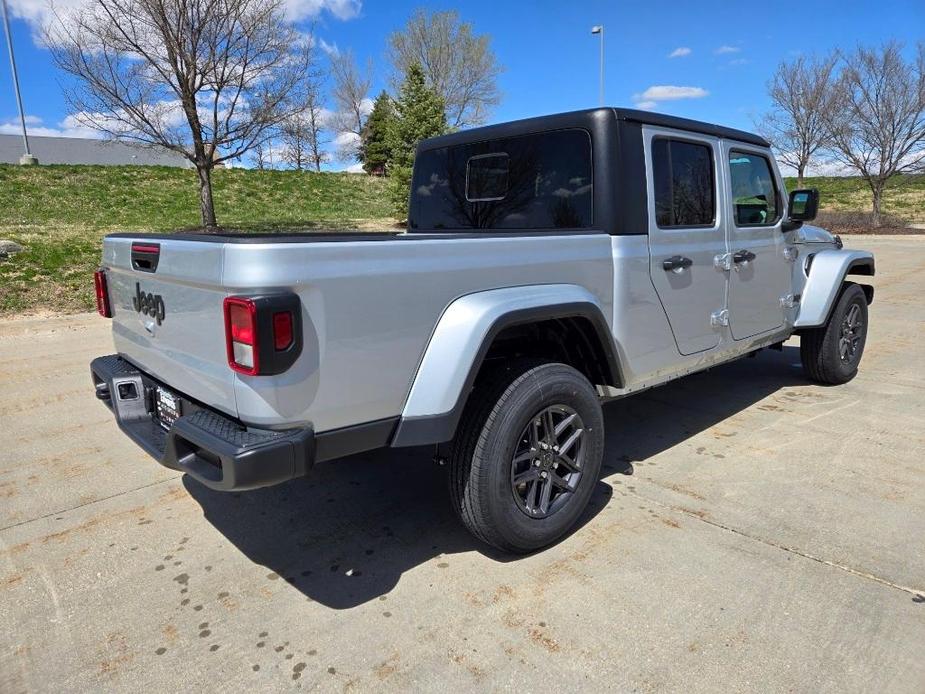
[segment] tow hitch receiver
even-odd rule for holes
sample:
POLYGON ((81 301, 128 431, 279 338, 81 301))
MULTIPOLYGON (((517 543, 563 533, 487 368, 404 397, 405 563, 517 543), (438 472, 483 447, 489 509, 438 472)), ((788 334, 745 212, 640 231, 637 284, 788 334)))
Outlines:
POLYGON ((279 431, 250 427, 175 392, 117 355, 109 355, 92 360, 91 370, 96 396, 112 410, 122 431, 164 466, 185 472, 209 488, 224 491, 250 489, 275 484, 305 474, 314 461, 314 431, 308 426, 279 431))

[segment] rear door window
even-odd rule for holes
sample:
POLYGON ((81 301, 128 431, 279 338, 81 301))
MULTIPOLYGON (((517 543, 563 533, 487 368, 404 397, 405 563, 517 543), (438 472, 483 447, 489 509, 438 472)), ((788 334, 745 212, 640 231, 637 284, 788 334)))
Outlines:
POLYGON ((730 183, 731 187, 735 224, 740 227, 751 226, 772 226, 779 220, 779 198, 771 166, 767 158, 761 155, 732 150, 729 154, 730 183))
POLYGON ((716 217, 715 182, 712 147, 705 143, 699 143, 662 137, 657 137, 652 140, 652 159, 656 223, 660 228, 713 226, 716 217))
POLYGON ((523 230, 584 229, 592 226, 592 168, 590 135, 585 130, 571 129, 420 151, 416 158, 409 210, 409 228, 417 230, 463 230, 474 229, 523 230))

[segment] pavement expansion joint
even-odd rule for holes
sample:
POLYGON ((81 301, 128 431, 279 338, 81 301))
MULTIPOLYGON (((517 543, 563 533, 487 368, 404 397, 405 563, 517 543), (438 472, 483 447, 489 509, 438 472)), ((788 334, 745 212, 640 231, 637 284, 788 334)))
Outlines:
POLYGON ((628 490, 624 492, 639 499, 676 512, 681 513, 688 517, 742 537, 791 554, 835 568, 850 574, 912 595, 918 599, 925 595, 925 589, 918 589, 896 583, 880 576, 820 557, 800 549, 788 546, 773 540, 754 535, 742 530, 714 520, 680 506, 668 504, 636 492, 628 490))
POLYGON ((58 510, 25 520, 0 528, 0 533, 18 527, 51 517, 64 514, 89 506, 96 504, 144 489, 162 484, 179 479, 183 476, 179 474, 172 477, 118 492, 118 493, 94 499, 85 503, 63 509, 58 510))

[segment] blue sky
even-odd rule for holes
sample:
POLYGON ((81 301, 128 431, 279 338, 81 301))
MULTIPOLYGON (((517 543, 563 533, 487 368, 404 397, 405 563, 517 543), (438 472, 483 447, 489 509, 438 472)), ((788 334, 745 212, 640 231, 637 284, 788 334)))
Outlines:
MULTIPOLYGON (((804 0, 794 4, 700 0, 696 2, 645 1, 502 2, 498 0, 470 0, 464 3, 390 0, 286 0, 306 28, 313 23, 318 38, 341 49, 351 48, 360 60, 373 59, 376 72, 373 93, 388 85, 388 67, 384 58, 387 34, 401 27, 414 8, 455 9, 480 32, 492 35, 494 49, 505 71, 500 80, 504 100, 491 116, 490 123, 594 106, 598 103, 598 39, 589 32, 593 24, 605 25, 605 84, 607 104, 629 106, 641 103, 655 110, 751 130, 753 116, 768 108, 765 85, 777 64, 798 54, 850 48, 858 43, 875 44, 893 38, 906 42, 908 50, 916 40, 925 40, 925 0, 804 0)), ((48 0, 8 0, 14 16, 13 31, 25 106, 36 132, 72 131, 59 85, 64 77, 56 71, 47 52, 34 39, 48 0)), ((15 132, 16 110, 5 50, 0 61, 0 132, 15 132)))

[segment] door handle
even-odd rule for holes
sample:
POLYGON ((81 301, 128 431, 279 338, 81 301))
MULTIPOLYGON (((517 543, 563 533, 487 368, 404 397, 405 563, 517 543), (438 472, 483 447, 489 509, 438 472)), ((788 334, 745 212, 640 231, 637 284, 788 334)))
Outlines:
POLYGON ((683 270, 692 266, 693 261, 689 258, 677 255, 670 258, 663 260, 662 266, 665 271, 672 271, 678 273, 682 272, 683 270))
POLYGON ((741 250, 733 253, 733 262, 736 264, 746 263, 755 260, 756 256, 753 252, 746 250, 741 250))

